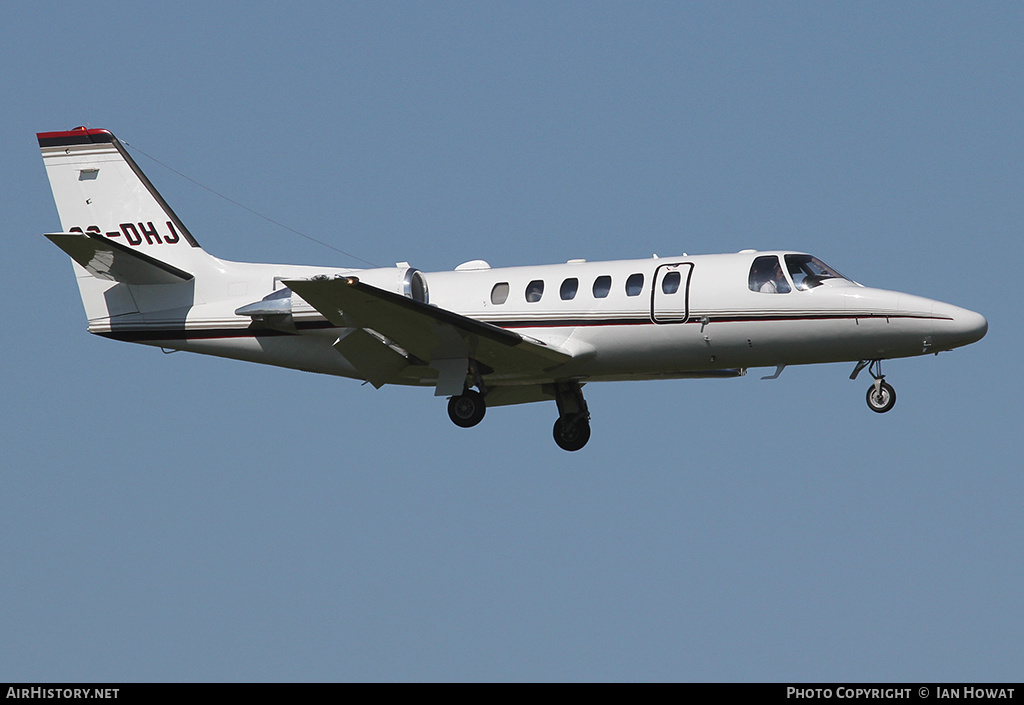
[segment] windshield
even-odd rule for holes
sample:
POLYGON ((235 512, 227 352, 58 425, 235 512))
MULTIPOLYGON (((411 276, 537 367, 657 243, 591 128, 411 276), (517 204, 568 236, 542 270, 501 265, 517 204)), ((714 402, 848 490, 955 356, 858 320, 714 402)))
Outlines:
POLYGON ((823 280, 833 278, 846 279, 843 275, 820 260, 810 255, 791 255, 784 255, 787 269, 795 285, 798 290, 807 290, 820 285, 823 280))

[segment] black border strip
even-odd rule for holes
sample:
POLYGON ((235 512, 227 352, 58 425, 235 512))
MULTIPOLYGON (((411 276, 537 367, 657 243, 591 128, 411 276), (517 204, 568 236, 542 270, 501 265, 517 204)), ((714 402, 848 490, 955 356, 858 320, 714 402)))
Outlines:
MULTIPOLYGON (((734 698, 750 701, 775 700, 779 702, 870 703, 884 702, 925 704, 948 699, 1015 702, 1020 700, 1022 689, 1013 682, 958 682, 924 681, 858 682, 744 682, 740 683, 688 682, 672 682, 672 688, 684 697, 718 701, 734 698)), ((204 695, 218 700, 267 698, 282 701, 298 698, 311 700, 324 694, 343 697, 353 689, 349 683, 323 682, 308 683, 272 682, 198 682, 150 683, 116 682, 94 683, 36 682, 32 683, 0 683, 0 689, 11 702, 52 701, 151 702, 160 696, 194 700, 204 695)), ((497 676, 500 682, 537 678, 533 673, 500 672, 497 676)), ((416 680, 416 676, 396 670, 383 673, 379 680, 416 680)), ((463 674, 446 672, 435 676, 433 680, 459 682, 468 678, 463 674)), ((673 672, 650 679, 682 680, 686 673, 673 672)), ((325 682, 337 677, 332 672, 320 676, 325 682)), ((571 682, 573 674, 564 674, 560 678, 571 682)), ((374 680, 357 674, 353 680, 374 680)), ((280 677, 279 672, 272 672, 266 678, 280 677)), ((600 682, 601 673, 592 678, 600 682)))

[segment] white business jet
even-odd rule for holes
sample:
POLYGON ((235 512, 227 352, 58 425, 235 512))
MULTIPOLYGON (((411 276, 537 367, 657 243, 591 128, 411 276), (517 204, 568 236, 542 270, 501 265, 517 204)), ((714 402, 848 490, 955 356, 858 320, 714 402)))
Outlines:
POLYGON ((868 407, 879 413, 892 409, 896 394, 881 372, 881 360, 942 352, 975 342, 987 333, 987 320, 978 313, 917 296, 862 286, 810 254, 782 251, 689 256, 501 268, 476 259, 448 272, 424 273, 404 262, 388 268, 355 269, 229 262, 207 254, 145 176, 123 146, 108 130, 80 128, 37 135, 64 232, 45 235, 72 258, 91 333, 114 339, 365 380, 378 388, 388 383, 432 387, 436 396, 448 397, 448 412, 453 423, 466 428, 481 422, 487 407, 554 400, 558 410, 553 439, 566 451, 582 449, 590 437, 590 414, 581 390, 584 383, 600 381, 737 377, 751 367, 775 367, 774 379, 789 364, 856 362, 851 379, 866 368, 874 380, 867 393, 868 407))

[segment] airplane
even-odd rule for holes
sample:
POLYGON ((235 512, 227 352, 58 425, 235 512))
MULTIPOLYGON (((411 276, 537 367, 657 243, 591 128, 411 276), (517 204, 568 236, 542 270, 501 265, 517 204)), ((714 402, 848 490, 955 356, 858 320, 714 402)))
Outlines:
POLYGON ((36 133, 63 231, 44 235, 71 258, 91 333, 107 338, 363 380, 378 388, 386 384, 433 387, 435 396, 447 397, 450 420, 464 429, 480 423, 489 407, 554 400, 557 410, 553 439, 566 452, 583 448, 591 436, 590 413, 581 388, 589 382, 738 377, 755 367, 775 367, 774 380, 789 365, 854 362, 851 380, 866 368, 874 380, 866 392, 869 409, 882 414, 893 408, 897 396, 880 369, 883 360, 943 352, 981 340, 989 326, 982 314, 918 296, 863 286, 807 252, 762 251, 595 262, 574 259, 562 264, 493 268, 484 260, 467 261, 451 271, 425 273, 403 261, 393 267, 349 268, 230 262, 207 254, 114 135, 109 130, 79 127, 68 131, 36 133))

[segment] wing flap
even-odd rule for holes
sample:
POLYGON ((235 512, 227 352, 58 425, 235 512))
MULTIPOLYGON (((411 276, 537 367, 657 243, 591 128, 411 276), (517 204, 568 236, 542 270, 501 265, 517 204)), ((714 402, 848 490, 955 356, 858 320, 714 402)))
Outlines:
POLYGON ((154 284, 170 284, 193 280, 193 275, 124 245, 110 241, 102 236, 90 233, 68 232, 44 234, 45 236, 91 274, 99 279, 137 285, 154 284))
POLYGON ((441 373, 445 393, 460 393, 465 374, 457 374, 459 390, 451 392, 455 381, 453 361, 474 359, 502 373, 533 372, 551 369, 573 358, 571 354, 538 341, 529 340, 512 331, 433 306, 360 282, 354 277, 323 280, 292 280, 284 283, 334 324, 343 327, 357 327, 375 331, 441 373))
POLYGON ((353 328, 345 331, 334 344, 335 348, 351 363, 362 376, 376 388, 382 387, 410 363, 406 358, 375 336, 363 329, 353 328))

